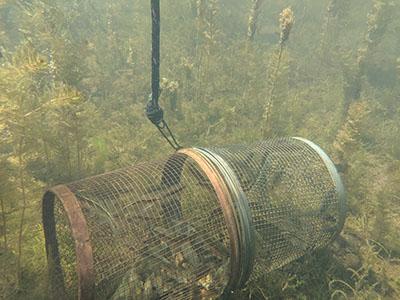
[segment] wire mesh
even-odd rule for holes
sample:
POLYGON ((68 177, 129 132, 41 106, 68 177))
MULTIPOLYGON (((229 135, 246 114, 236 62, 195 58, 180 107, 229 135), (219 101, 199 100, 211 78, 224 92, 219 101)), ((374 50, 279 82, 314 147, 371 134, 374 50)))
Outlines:
MULTIPOLYGON (((222 211, 211 183, 193 161, 183 155, 176 154, 165 161, 143 164, 72 183, 67 186, 78 200, 89 230, 93 253, 95 276, 95 289, 96 299, 179 299, 216 297, 221 294, 228 281, 230 243, 222 211)), ((63 226, 57 226, 58 243, 73 253, 74 247, 70 244, 63 244, 70 232, 63 226)), ((68 265, 62 260, 63 278, 67 287, 70 283, 68 265)), ((60 256, 68 252, 60 250, 60 256)))
POLYGON ((342 228, 345 214, 343 188, 332 163, 323 151, 316 145, 306 140, 293 138, 283 138, 270 140, 250 146, 236 146, 212 150, 229 164, 239 181, 248 201, 254 229, 255 245, 255 261, 251 278, 253 280, 261 275, 285 265, 311 251, 327 245, 342 228))
POLYGON ((341 229, 344 221, 344 199, 343 188, 332 162, 319 147, 308 141, 296 138, 268 140, 251 146, 234 146, 215 149, 193 148, 181 150, 162 161, 145 163, 53 188, 44 198, 44 223, 53 294, 69 298, 126 299, 213 299, 243 286, 249 280, 255 280, 258 276, 287 264, 308 252, 327 245, 341 229))
POLYGON ((68 298, 72 298, 77 295, 78 289, 78 280, 76 270, 76 264, 75 245, 68 219, 67 215, 65 214, 64 209, 60 201, 55 201, 54 204, 55 228, 56 232, 63 234, 58 234, 58 243, 60 263, 61 267, 63 271, 62 277, 57 276, 53 279, 56 286, 62 286, 65 293, 68 298))

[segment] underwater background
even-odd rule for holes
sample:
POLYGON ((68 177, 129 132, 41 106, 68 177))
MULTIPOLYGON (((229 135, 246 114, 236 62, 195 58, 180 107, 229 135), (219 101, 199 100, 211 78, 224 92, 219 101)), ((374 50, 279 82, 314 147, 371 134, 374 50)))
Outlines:
MULTIPOLYGON (((348 217, 342 234, 332 245, 264 276, 243 291, 237 299, 400 299, 400 1, 380 0, 170 0, 161 2, 161 103, 169 125, 183 146, 211 146, 248 143, 279 136, 300 136, 316 142, 333 158, 346 187, 349 206, 348 217)), ((0 0, 0 295, 3 299, 42 299, 46 297, 46 262, 41 220, 41 195, 45 188, 141 162, 162 158, 173 151, 146 117, 144 111, 150 93, 151 33, 150 1, 126 0, 70 0, 0 0)))

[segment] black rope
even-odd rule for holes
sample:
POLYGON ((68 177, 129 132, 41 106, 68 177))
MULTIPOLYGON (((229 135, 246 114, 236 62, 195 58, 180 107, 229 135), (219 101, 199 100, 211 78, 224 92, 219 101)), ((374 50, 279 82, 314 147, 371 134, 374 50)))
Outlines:
POLYGON ((162 109, 159 105, 159 100, 160 90, 159 86, 160 78, 160 0, 151 0, 152 31, 152 52, 151 63, 152 67, 151 76, 151 86, 152 92, 148 103, 146 107, 146 114, 148 118, 157 128, 172 147, 176 150, 180 149, 181 147, 164 119, 164 114, 162 109))
POLYGON ((152 29, 152 104, 156 107, 160 109, 158 104, 159 94, 160 69, 160 0, 151 0, 152 29))

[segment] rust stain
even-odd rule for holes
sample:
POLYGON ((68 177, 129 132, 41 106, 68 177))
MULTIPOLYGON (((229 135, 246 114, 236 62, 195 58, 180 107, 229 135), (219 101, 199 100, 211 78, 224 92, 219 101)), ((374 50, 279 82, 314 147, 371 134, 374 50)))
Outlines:
MULTIPOLYGON (((63 185, 59 185, 50 189, 47 194, 50 193, 56 196, 62 203, 69 221, 72 233, 72 236, 75 242, 75 249, 77 261, 76 265, 77 269, 79 290, 78 295, 78 299, 86 300, 94 299, 95 278, 94 271, 93 254, 87 223, 82 211, 81 207, 77 199, 67 186, 63 185)), ((50 213, 54 214, 54 210, 50 213)))
POLYGON ((235 220, 233 208, 230 204, 230 193, 223 179, 215 169, 202 154, 198 153, 195 149, 189 148, 179 150, 178 152, 186 155, 195 161, 210 181, 215 191, 220 205, 222 209, 230 240, 231 257, 231 261, 230 265, 231 269, 230 280, 227 287, 236 286, 236 281, 239 280, 240 261, 239 240, 237 225, 235 220))

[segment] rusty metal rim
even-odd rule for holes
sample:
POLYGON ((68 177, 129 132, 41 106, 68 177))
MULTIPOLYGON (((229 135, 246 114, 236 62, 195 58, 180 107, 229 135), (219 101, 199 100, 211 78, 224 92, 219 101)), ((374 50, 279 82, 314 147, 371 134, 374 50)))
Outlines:
POLYGON ((80 205, 75 196, 67 186, 63 185, 59 185, 48 190, 43 198, 43 225, 50 225, 50 229, 45 230, 46 250, 48 255, 55 256, 56 267, 61 269, 54 220, 54 201, 56 196, 61 201, 67 216, 75 243, 76 265, 76 269, 78 277, 78 295, 79 299, 94 299, 95 281, 93 257, 93 253, 87 224, 80 205), (54 237, 56 244, 51 245, 52 241, 54 244, 54 237), (49 223, 49 218, 53 221, 49 223))
POLYGON ((214 165, 209 162, 198 150, 191 148, 182 149, 177 151, 189 157, 195 161, 210 181, 215 191, 220 205, 222 209, 223 215, 227 228, 230 241, 230 272, 229 281, 227 285, 228 290, 237 285, 237 280, 240 276, 240 247, 238 225, 236 220, 233 206, 231 205, 232 201, 229 190, 219 172, 214 165))
POLYGON ((60 260, 60 256, 58 248, 58 244, 55 227, 54 210, 54 202, 55 196, 52 192, 48 191, 44 194, 42 201, 42 213, 43 227, 45 239, 45 245, 47 257, 47 262, 48 274, 53 274, 48 278, 51 282, 49 288, 50 286, 50 293, 53 297, 53 295, 61 294, 61 299, 66 295, 65 290, 64 279, 60 260), (57 284, 57 289, 54 288, 57 284))
POLYGON ((232 291, 243 288, 247 282, 253 269, 255 247, 254 228, 250 209, 247 198, 241 187, 240 183, 235 173, 226 161, 220 156, 211 150, 203 148, 198 148, 197 150, 207 157, 216 167, 219 171, 229 190, 229 192, 233 201, 231 204, 234 210, 236 220, 238 229, 240 257, 240 271, 239 276, 236 280, 236 285, 232 287, 232 291))

